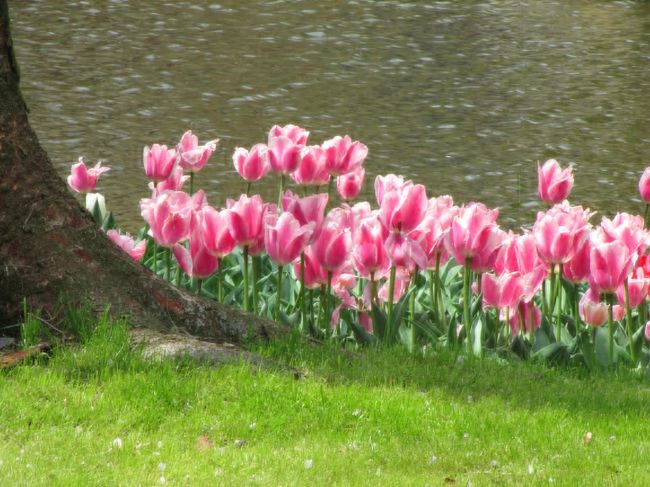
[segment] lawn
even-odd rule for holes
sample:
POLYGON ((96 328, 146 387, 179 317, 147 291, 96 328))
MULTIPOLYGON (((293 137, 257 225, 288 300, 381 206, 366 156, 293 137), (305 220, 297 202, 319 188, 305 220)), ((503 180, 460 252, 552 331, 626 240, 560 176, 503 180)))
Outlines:
POLYGON ((648 459, 650 455, 650 378, 629 372, 593 375, 580 370, 552 369, 539 364, 504 362, 492 359, 464 360, 451 354, 409 355, 401 349, 373 350, 349 353, 306 345, 296 338, 258 347, 258 353, 303 371, 300 379, 285 368, 262 369, 243 363, 213 367, 189 361, 144 362, 137 351, 130 351, 125 324, 103 322, 78 345, 59 348, 52 355, 0 372, 0 485, 297 485, 562 485, 647 485, 648 459))

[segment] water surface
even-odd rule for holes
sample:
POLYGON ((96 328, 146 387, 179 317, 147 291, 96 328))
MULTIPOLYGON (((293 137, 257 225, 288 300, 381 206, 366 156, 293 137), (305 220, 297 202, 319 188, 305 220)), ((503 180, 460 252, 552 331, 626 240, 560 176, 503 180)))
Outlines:
MULTIPOLYGON (((540 206, 536 199, 536 162, 552 157, 575 166, 576 184, 572 200, 607 214, 617 210, 642 211, 636 188, 639 174, 650 162, 650 4, 646 2, 544 1, 428 2, 370 1, 198 1, 130 2, 126 0, 53 2, 32 0, 12 4, 13 33, 22 74, 22 86, 38 136, 63 176, 81 154, 91 163, 101 158, 114 170, 101 180, 101 189, 120 222, 133 231, 139 224, 138 200, 147 194, 141 159, 142 147, 156 142, 174 145, 185 129, 192 129, 203 140, 221 138, 221 148, 197 179, 208 191, 210 204, 219 205, 245 188, 231 164, 233 147, 264 141, 272 124, 296 123, 311 130, 311 144, 346 133, 370 146, 364 197, 371 198, 374 175, 397 171, 426 185, 430 195, 451 193, 457 201, 479 200, 501 208, 503 224, 514 227, 531 220, 540 206)), ((260 189, 265 197, 273 198, 276 181, 269 177, 260 189)))

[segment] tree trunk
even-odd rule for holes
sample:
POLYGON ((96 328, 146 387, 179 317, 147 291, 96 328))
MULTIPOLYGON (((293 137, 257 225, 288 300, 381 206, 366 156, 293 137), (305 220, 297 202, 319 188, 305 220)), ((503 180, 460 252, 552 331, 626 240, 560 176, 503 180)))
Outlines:
POLYGON ((127 316, 132 324, 163 330, 182 328, 195 335, 221 342, 240 342, 247 337, 267 337, 280 334, 285 329, 272 322, 187 293, 170 285, 124 253, 99 230, 88 212, 79 205, 55 170, 28 122, 26 106, 19 89, 19 73, 11 42, 7 0, 0 0, 0 330, 20 320, 24 297, 30 310, 42 309, 53 314, 62 295, 78 303, 88 298, 97 313, 109 308, 112 316, 127 316))

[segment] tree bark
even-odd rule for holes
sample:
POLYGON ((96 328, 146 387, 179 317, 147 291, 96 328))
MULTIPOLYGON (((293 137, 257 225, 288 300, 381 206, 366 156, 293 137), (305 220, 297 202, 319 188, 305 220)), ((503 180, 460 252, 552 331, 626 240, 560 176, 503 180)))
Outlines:
POLYGON ((265 338, 281 334, 285 330, 275 323, 184 292, 156 276, 121 250, 99 230, 88 212, 80 206, 54 168, 31 127, 27 116, 28 110, 20 92, 18 66, 15 59, 9 27, 8 1, 0 0, 0 330, 19 321, 25 299, 30 310, 43 309, 47 313, 54 313, 62 296, 77 303, 89 298, 95 312, 103 312, 107 307, 113 316, 127 316, 133 325, 165 330, 180 328, 200 337, 222 342, 240 343, 247 337, 265 338))

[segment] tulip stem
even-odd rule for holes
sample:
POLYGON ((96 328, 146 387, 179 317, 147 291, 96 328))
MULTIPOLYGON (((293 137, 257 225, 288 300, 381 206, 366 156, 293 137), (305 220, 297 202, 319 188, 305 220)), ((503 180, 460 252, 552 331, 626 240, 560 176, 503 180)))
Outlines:
POLYGON ((153 247, 153 262, 152 269, 153 273, 157 275, 157 270, 158 250, 158 245, 152 239, 153 247))
POLYGON ((416 291, 415 293, 418 269, 417 265, 414 270, 413 274, 411 278, 411 285, 413 289, 409 298, 409 310, 413 326, 415 322, 415 299, 416 291))
POLYGON ((246 244, 243 249, 243 306, 245 311, 249 311, 248 288, 248 254, 249 248, 246 244))
POLYGON ((251 187, 252 186, 251 182, 247 182, 246 191, 246 196, 248 196, 250 195, 251 187))
POLYGON ((176 286, 180 286, 181 274, 182 271, 181 270, 180 265, 177 265, 174 281, 174 282, 176 286))
POLYGON ((471 275, 471 257, 466 257, 463 277, 464 281, 463 288, 463 318, 466 334, 466 346, 467 354, 470 355, 472 348, 472 337, 470 311, 470 297, 471 275))
MULTIPOLYGON (((331 315, 333 310, 332 281, 332 275, 333 275, 332 271, 328 271, 327 276, 327 292, 326 299, 327 307, 325 315, 325 320, 329 319, 331 322, 331 315)), ((326 325, 328 324, 326 320, 326 325)))
POLYGON ((282 197, 285 189, 286 181, 286 176, 283 172, 280 175, 280 183, 278 201, 278 214, 282 214, 282 197))
POLYGON ((283 265, 278 265, 277 289, 276 307, 275 312, 275 320, 278 321, 279 317, 279 313, 281 305, 282 287, 282 281, 283 265))
POLYGON ((624 280, 625 309, 626 311, 626 325, 628 338, 628 342, 630 349, 630 355, 633 361, 636 365, 636 356, 635 349, 633 341, 633 331, 631 311, 630 305, 629 294, 628 280, 627 277, 624 280))
POLYGON ((646 204, 644 215, 644 227, 647 228, 648 228, 648 223, 649 225, 648 219, 650 204, 646 204))
POLYGON ((606 295, 606 299, 609 305, 608 308, 608 320, 609 342, 609 365, 613 365, 614 361, 614 325, 613 316, 614 296, 611 292, 606 295))
POLYGON ((195 176, 194 172, 190 172, 190 195, 191 197, 194 193, 194 176, 195 176))
POLYGON ((330 178, 328 184, 328 207, 331 205, 333 188, 334 179, 330 176, 330 178))
POLYGON ((375 275, 374 271, 370 273, 370 280, 371 302, 371 307, 372 309, 372 304, 377 305, 377 284, 375 280, 375 275))
POLYGON ((555 299, 557 301, 556 320, 557 320, 556 327, 556 341, 560 343, 561 335, 561 314, 562 308, 561 304, 562 298, 562 291, 561 287, 562 275, 562 264, 559 264, 558 271, 556 278, 557 280, 556 284, 555 299))
POLYGON ((169 281, 170 279, 171 263, 171 255, 172 251, 170 247, 165 253, 165 261, 166 265, 165 274, 165 280, 169 281))
POLYGON ((304 250, 300 255, 300 289, 301 311, 301 331, 304 331, 307 318, 307 306, 305 294, 305 261, 304 250))
POLYGON ((252 297, 253 303, 252 302, 253 308, 253 312, 258 315, 258 286, 259 270, 259 266, 260 256, 252 256, 252 283, 253 293, 252 297))
POLYGON ((325 294, 326 292, 326 287, 323 283, 320 288, 319 310, 317 320, 320 328, 324 331, 326 329, 323 322, 323 316, 325 312, 326 298, 325 294))
POLYGON ((222 296, 222 280, 223 276, 221 266, 221 259, 217 259, 217 264, 216 279, 217 285, 216 289, 215 296, 216 301, 221 302, 222 302, 223 297, 222 296))
POLYGON ((311 323, 314 324, 314 317, 315 319, 314 312, 314 290, 312 289, 310 289, 310 313, 311 323))
POLYGON ((389 282, 388 296, 387 307, 388 307, 387 314, 387 332, 386 339, 393 339, 393 324, 392 320, 393 316, 393 308, 394 292, 396 273, 396 266, 392 265, 390 269, 389 282))
POLYGON ((197 286, 197 295, 201 296, 202 292, 202 289, 203 279, 198 279, 197 286))

